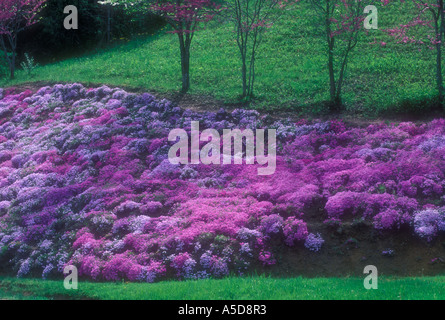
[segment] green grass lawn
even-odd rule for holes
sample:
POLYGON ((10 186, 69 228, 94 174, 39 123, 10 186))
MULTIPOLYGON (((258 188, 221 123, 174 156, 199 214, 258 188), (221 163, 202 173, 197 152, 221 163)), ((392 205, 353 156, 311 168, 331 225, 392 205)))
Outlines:
MULTIPOLYGON (((266 35, 258 56, 256 70, 256 98, 250 106, 265 111, 280 110, 306 114, 320 114, 326 110, 324 102, 329 98, 327 66, 325 43, 312 11, 302 4, 286 11, 281 18, 266 35)), ((344 87, 344 101, 348 113, 370 116, 380 115, 386 112, 425 111, 435 96, 435 51, 411 46, 397 44, 380 30, 371 30, 368 35, 362 34, 360 44, 352 54, 344 87), (371 44, 375 39, 378 43, 385 41, 388 45, 371 44)), ((0 86, 11 86, 31 81, 68 82, 80 82, 88 84, 105 84, 145 89, 161 93, 180 91, 180 71, 178 39, 165 28, 152 35, 145 36, 82 56, 38 67, 31 78, 23 71, 19 70, 15 81, 1 80, 0 86)), ((214 23, 197 32, 192 44, 191 79, 191 94, 211 96, 218 100, 229 103, 237 102, 241 91, 239 55, 230 23, 214 23)), ((412 16, 406 6, 395 5, 379 8, 379 28, 384 29, 408 22, 412 16)))
POLYGON ((399 278, 379 277, 378 290, 365 290, 363 284, 363 278, 274 278, 262 276, 251 276, 247 277, 231 277, 219 280, 171 281, 151 284, 145 283, 97 283, 80 281, 78 290, 65 290, 62 281, 31 279, 20 279, 8 277, 0 277, 0 299, 106 299, 119 300, 123 299, 140 300, 219 300, 224 299, 246 300, 250 299, 273 300, 351 299, 355 300, 364 299, 411 299, 436 299, 441 300, 445 299, 445 276, 410 278, 399 278))

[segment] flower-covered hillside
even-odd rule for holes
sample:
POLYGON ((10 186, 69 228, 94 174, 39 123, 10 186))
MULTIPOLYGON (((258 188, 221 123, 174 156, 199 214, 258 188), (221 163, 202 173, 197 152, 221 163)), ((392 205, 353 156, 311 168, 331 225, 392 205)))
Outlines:
POLYGON ((106 87, 88 89, 79 84, 43 87, 35 93, 29 91, 17 93, 12 90, 0 92, 0 264, 21 276, 37 274, 47 277, 61 273, 65 265, 76 265, 82 276, 97 280, 154 281, 169 277, 185 278, 220 277, 232 272, 243 272, 256 265, 274 265, 279 257, 274 256, 275 246, 302 247, 316 255, 329 241, 328 235, 316 232, 308 222, 307 213, 316 207, 320 219, 327 225, 339 225, 346 221, 361 221, 379 232, 396 232, 403 227, 409 228, 419 241, 432 242, 445 231, 445 119, 417 126, 411 123, 370 125, 366 128, 346 128, 341 122, 333 121, 311 124, 305 122, 275 121, 254 111, 242 110, 198 113, 182 109, 165 100, 157 100, 150 94, 137 95, 106 87), (278 155, 276 172, 269 176, 257 176, 257 165, 171 165, 167 158, 170 145, 168 134, 172 128, 189 128, 192 120, 199 121, 202 128, 226 129, 243 128, 273 128, 277 130, 278 155))

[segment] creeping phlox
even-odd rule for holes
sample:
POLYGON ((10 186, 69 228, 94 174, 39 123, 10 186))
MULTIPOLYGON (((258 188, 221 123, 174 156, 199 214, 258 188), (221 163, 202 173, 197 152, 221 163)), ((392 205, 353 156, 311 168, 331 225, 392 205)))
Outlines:
POLYGON ((190 163, 189 160, 189 136, 185 130, 177 128, 172 130, 169 134, 169 141, 175 141, 179 137, 179 141, 169 149, 169 161, 173 164, 197 164, 201 163, 206 164, 232 164, 232 162, 239 165, 243 165, 243 139, 245 139, 245 160, 244 164, 251 165, 255 163, 255 159, 259 164, 265 165, 266 163, 267 167, 257 169, 259 175, 270 175, 274 173, 276 169, 276 129, 268 129, 268 141, 267 156, 264 155, 265 147, 265 129, 256 129, 256 136, 250 128, 243 131, 236 129, 224 129, 222 141, 219 132, 214 129, 207 129, 200 133, 199 121, 192 121, 191 124, 190 163), (208 142, 204 145, 200 151, 200 142, 208 142), (232 153, 232 139, 233 141, 233 156, 232 153))
MULTIPOLYGON (((37 92, 0 89, 0 265, 16 271, 18 276, 37 274, 45 278, 61 275, 66 265, 76 265, 81 277, 99 280, 155 281, 166 278, 195 278, 222 277, 231 272, 246 272, 255 262, 267 267, 277 262, 275 245, 280 244, 320 254, 329 243, 328 236, 313 229, 303 213, 317 208, 319 221, 328 224, 362 219, 378 230, 397 230, 406 224, 421 241, 433 241, 444 231, 445 120, 441 119, 420 125, 411 123, 370 125, 366 128, 348 128, 339 121, 309 123, 305 121, 275 120, 251 110, 197 112, 182 109, 166 100, 158 100, 150 94, 132 94, 108 87, 86 88, 78 83, 40 88, 37 92), (222 145, 215 142, 214 150, 202 153, 208 143, 202 135, 209 129, 216 138, 227 130, 256 133, 260 130, 275 130, 276 144, 271 135, 262 152, 276 148, 276 159, 270 156, 273 174, 259 175, 259 169, 268 169, 260 162, 249 164, 202 162, 170 163, 169 152, 176 142, 168 136, 176 128, 181 128, 191 138, 194 122, 199 122, 202 140, 194 140, 205 159, 215 156, 222 145)), ((240 148, 237 156, 248 159, 247 148, 240 148)), ((189 147, 183 156, 189 159, 195 156, 189 147)))

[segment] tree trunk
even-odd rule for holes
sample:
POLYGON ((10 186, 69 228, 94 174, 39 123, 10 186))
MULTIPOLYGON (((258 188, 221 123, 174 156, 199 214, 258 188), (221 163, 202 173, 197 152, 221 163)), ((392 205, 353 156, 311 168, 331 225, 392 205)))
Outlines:
POLYGON ((331 103, 335 105, 336 101, 335 102, 337 94, 335 77, 334 65, 333 46, 334 42, 332 38, 329 42, 328 64, 329 77, 330 85, 330 95, 331 103))
POLYGON ((258 35, 259 29, 254 29, 252 49, 250 62, 249 79, 249 84, 248 93, 249 99, 253 98, 254 94, 253 90, 254 90, 255 73, 255 69, 256 51, 258 47, 259 43, 258 42, 258 35))
POLYGON ((250 84, 248 92, 249 98, 253 98, 254 94, 253 90, 254 90, 255 72, 255 53, 253 53, 252 58, 250 70, 250 78, 249 82, 250 84))
POLYGON ((242 98, 245 98, 247 95, 247 72, 246 59, 244 55, 242 58, 242 98))
POLYGON ((353 39, 351 38, 348 43, 348 46, 345 54, 344 55, 342 63, 340 70, 336 87, 336 95, 334 103, 336 110, 340 110, 342 107, 342 87, 344 79, 344 76, 346 72, 349 54, 351 50, 355 47, 355 44, 353 44, 353 39))
POLYGON ((11 58, 10 71, 10 77, 12 81, 15 77, 15 72, 16 58, 17 40, 17 36, 10 38, 11 47, 12 51, 11 58))
POLYGON ((13 80, 15 79, 15 53, 14 51, 11 58, 10 67, 10 79, 13 80))
POLYGON ((181 60, 182 80, 182 92, 185 93, 189 91, 190 87, 190 54, 189 47, 184 45, 185 46, 181 46, 181 60))
POLYGON ((437 51, 436 52, 436 82, 438 90, 439 96, 439 103, 441 107, 443 107, 444 97, 443 79, 442 72, 442 66, 441 59, 442 61, 441 55, 442 57, 441 48, 441 44, 437 44, 436 47, 437 51))

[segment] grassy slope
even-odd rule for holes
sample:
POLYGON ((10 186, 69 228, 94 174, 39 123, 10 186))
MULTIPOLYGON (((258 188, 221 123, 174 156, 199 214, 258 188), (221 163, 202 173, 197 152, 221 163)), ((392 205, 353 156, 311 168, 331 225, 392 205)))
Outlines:
MULTIPOLYGON (((316 28, 316 18, 311 10, 303 6, 297 6, 285 12, 281 19, 267 33, 257 60, 256 99, 253 106, 265 110, 275 109, 316 113, 323 111, 323 101, 328 99, 328 80, 326 66, 325 42, 316 28)), ((395 44, 379 30, 372 30, 368 36, 363 35, 359 45, 352 55, 344 90, 344 100, 349 112, 354 111, 364 115, 390 110, 405 110, 414 104, 416 109, 423 108, 422 103, 434 97, 434 51, 425 49, 419 52, 417 48, 395 44), (374 39, 388 42, 386 48, 372 43, 374 39)), ((102 51, 40 67, 35 70, 35 77, 30 78, 20 70, 15 81, 0 82, 0 86, 8 86, 30 81, 104 83, 112 85, 136 87, 161 92, 172 92, 180 89, 180 71, 178 41, 175 35, 167 33, 165 29, 154 35, 137 39, 102 51)), ((239 57, 230 25, 217 23, 197 32, 192 45, 192 89, 190 93, 196 95, 210 95, 225 102, 236 102, 240 92, 239 57)), ((390 27, 410 21, 410 14, 399 5, 379 8, 380 29, 390 27)))
POLYGON ((304 278, 278 279, 260 276, 241 278, 231 277, 220 280, 179 281, 164 282, 152 284, 142 283, 102 283, 80 282, 78 290, 65 290, 62 281, 29 279, 0 278, 0 299, 52 299, 56 298, 73 299, 111 299, 115 300, 126 299, 136 300, 140 299, 149 300, 205 300, 234 299, 238 300, 255 299, 293 300, 308 299, 395 299, 445 299, 445 276, 435 277, 409 278, 392 278, 380 277, 378 290, 365 290, 363 286, 363 279, 353 278, 318 278, 310 279, 304 278))

